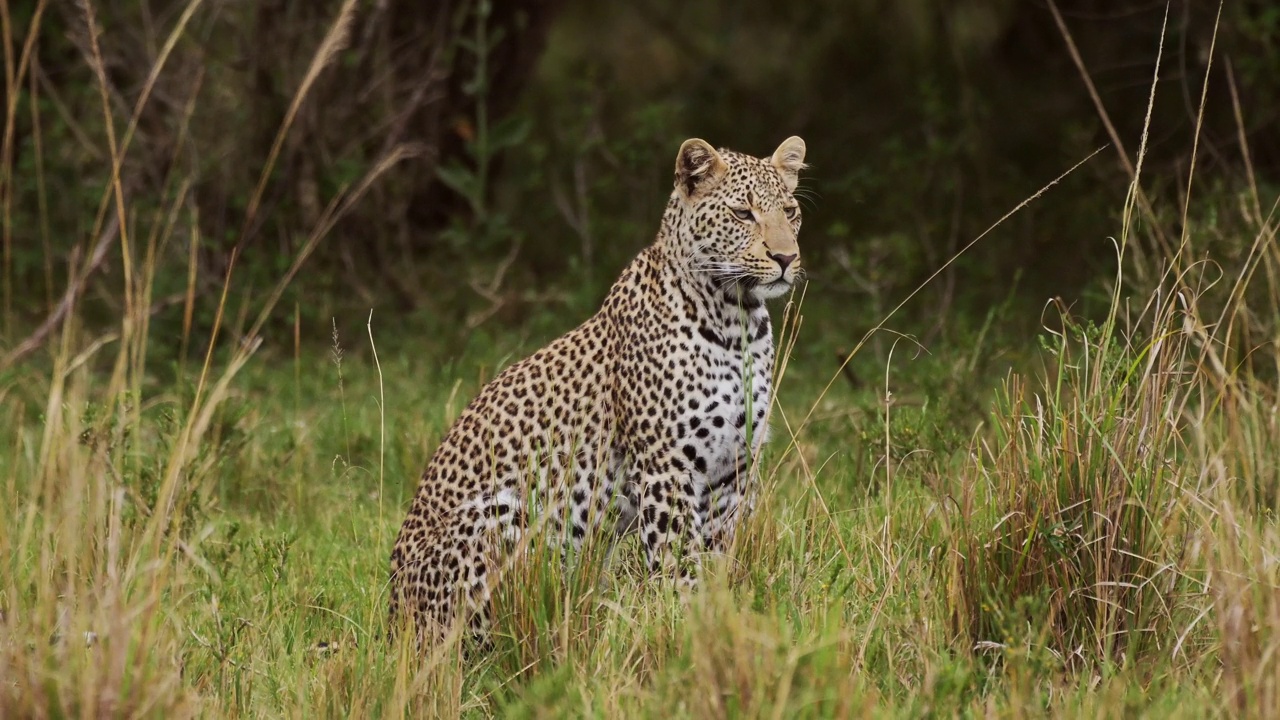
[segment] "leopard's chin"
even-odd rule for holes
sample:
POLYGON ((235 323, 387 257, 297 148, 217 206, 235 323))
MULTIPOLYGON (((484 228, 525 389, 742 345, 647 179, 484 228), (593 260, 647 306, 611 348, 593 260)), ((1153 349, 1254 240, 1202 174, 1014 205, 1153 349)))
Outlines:
POLYGON ((779 278, 773 281, 762 283, 758 282, 751 288, 751 292, 761 299, 772 299, 787 294, 793 289, 794 282, 783 278, 779 278))
POLYGON ((726 292, 726 298, 732 300, 736 297, 743 300, 750 299, 752 306, 766 300, 776 298, 791 292, 795 283, 795 278, 788 278, 784 276, 778 276, 771 280, 767 280, 751 277, 739 277, 731 278, 713 277, 713 281, 716 286, 726 292))

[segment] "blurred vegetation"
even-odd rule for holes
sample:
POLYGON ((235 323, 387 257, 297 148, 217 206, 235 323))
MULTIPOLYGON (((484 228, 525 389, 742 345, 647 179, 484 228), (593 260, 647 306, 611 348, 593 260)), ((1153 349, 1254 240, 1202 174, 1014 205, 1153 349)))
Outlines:
MULTIPOLYGON (((1114 270, 1115 211, 1129 181, 1163 29, 1163 60, 1151 121, 1148 193, 1176 201, 1184 192, 1203 79, 1214 47, 1197 162, 1200 181, 1228 189, 1244 186, 1246 142, 1258 183, 1274 183, 1280 163, 1279 11, 1267 3, 1226 3, 1215 40, 1215 3, 1190 0, 1166 5, 1145 0, 1059 2, 1061 27, 1046 2, 829 0, 799 4, 650 1, 602 4, 570 0, 312 3, 151 0, 92 2, 96 26, 91 35, 81 4, 37 2, 8 5, 12 53, 31 54, 23 77, 6 85, 13 130, 7 145, 12 176, 5 186, 5 336, 45 315, 66 286, 66 268, 104 229, 111 164, 102 162, 106 133, 93 56, 99 53, 117 136, 138 106, 119 181, 135 212, 173 212, 174 241, 162 248, 156 323, 175 328, 191 268, 202 299, 216 298, 234 250, 255 294, 283 274, 318 225, 334 224, 285 298, 300 304, 317 338, 337 306, 391 303, 469 322, 525 320, 533 307, 568 302, 579 313, 591 308, 624 262, 652 236, 675 147, 688 135, 751 152, 763 152, 787 134, 801 134, 811 146, 804 248, 826 297, 876 312, 915 286, 1019 201, 1100 146, 1113 145, 965 254, 912 307, 933 321, 944 312, 977 312, 1004 298, 1012 280, 1036 304, 1055 294, 1071 299, 1114 270), (340 41, 317 63, 317 53, 339 16, 347 22, 340 41), (341 200, 382 162, 390 162, 352 204, 341 200), (1072 61, 1074 46, 1090 79, 1072 61)), ((94 277, 91 284, 111 298, 114 280, 94 277)), ((195 319, 212 322, 211 302, 201 302, 195 319)))
MULTIPOLYGON (((554 30, 535 98, 550 90, 546 107, 575 109, 573 96, 558 90, 585 65, 601 109, 596 132, 616 136, 625 117, 661 98, 669 133, 708 136, 749 149, 767 148, 782 127, 805 136, 813 149, 807 183, 816 197, 806 217, 805 251, 857 272, 821 274, 825 291, 882 292, 912 286, 1023 198, 1098 147, 1111 142, 1046 2, 927 2, 699 3, 695 9, 684 3, 651 1, 606 6, 570 7, 554 30)), ((964 258, 947 287, 991 301, 1017 269, 1034 295, 1072 294, 1112 262, 1114 254, 1105 238, 1115 232, 1115 210, 1129 180, 1117 151, 1109 150, 964 258)), ((1203 134, 1202 170, 1215 177, 1240 178, 1241 152, 1225 75, 1232 72, 1250 118, 1244 128, 1260 172, 1272 178, 1280 164, 1280 147, 1274 133, 1277 12, 1264 4, 1231 3, 1225 8, 1203 134)), ((1127 154, 1134 153, 1142 130, 1166 6, 1142 2, 1060 2, 1061 14, 1127 154)), ((1213 2, 1182 2, 1170 7, 1149 162, 1158 192, 1176 197, 1187 163, 1217 7, 1213 2)))

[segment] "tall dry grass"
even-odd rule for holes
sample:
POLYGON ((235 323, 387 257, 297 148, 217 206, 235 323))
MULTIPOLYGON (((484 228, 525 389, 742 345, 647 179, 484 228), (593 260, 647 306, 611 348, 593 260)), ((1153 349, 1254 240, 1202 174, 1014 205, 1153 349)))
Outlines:
MULTIPOLYGON (((1274 199, 1254 176, 1240 129, 1246 180, 1238 194, 1218 189, 1210 201, 1226 213, 1193 214, 1199 126, 1181 207, 1163 212, 1140 188, 1146 136, 1134 162, 1126 165, 1132 179, 1117 241, 1119 264, 1108 315, 1097 325, 1073 318, 1060 306, 1049 313, 1045 369, 1034 377, 1011 374, 991 413, 991 434, 979 437, 965 466, 951 528, 948 601, 956 636, 963 648, 1002 667, 1038 665, 1069 677, 1126 672, 1201 686, 1229 701, 1221 710, 1232 716, 1265 717, 1274 713, 1280 695, 1276 557, 1280 556, 1273 506, 1280 488, 1276 377, 1280 377, 1280 312, 1274 199), (1142 246, 1163 248, 1161 253, 1131 252, 1142 246)), ((1209 88, 1206 71, 1201 113, 1209 88)))
MULTIPOLYGON (((46 399, 39 417, 27 415, 21 402, 3 404, 7 426, 19 429, 5 446, 0 552, 5 564, 0 595, 0 717, 188 716, 200 711, 201 701, 183 674, 183 648, 192 639, 173 610, 190 591, 189 580, 210 571, 198 542, 210 522, 198 512, 220 449, 212 428, 237 376, 261 345, 260 331, 288 285, 315 248, 383 173, 411 152, 394 146, 349 187, 341 187, 320 215, 286 272, 259 302, 258 315, 241 335, 230 338, 224 313, 237 268, 234 254, 217 297, 211 335, 198 341, 207 350, 190 391, 152 390, 148 355, 156 279, 167 270, 176 245, 191 263, 186 285, 182 348, 189 346, 193 305, 206 300, 197 290, 194 264, 201 237, 190 193, 192 177, 183 173, 188 123, 201 112, 193 97, 182 117, 158 207, 126 181, 135 131, 172 54, 202 2, 190 0, 172 26, 133 104, 123 109, 114 95, 99 42, 102 32, 94 1, 83 0, 76 9, 85 29, 85 57, 101 100, 100 176, 104 190, 93 230, 72 255, 67 294, 43 326, 5 358, 3 395, 46 399), (92 335, 78 319, 87 278, 105 264, 119 269, 121 278, 119 325, 104 334, 92 335), (48 363, 16 364, 51 337, 48 363), (153 409, 168 408, 169 423, 156 422, 153 409)), ((277 155, 315 78, 335 61, 347 40, 356 2, 344 2, 319 46, 265 160, 245 222, 246 232, 272 174, 277 155)), ((5 72, 11 88, 25 85, 45 3, 40 2, 28 29, 20 58, 6 53, 5 72)), ((13 179, 17 92, 8 93, 3 177, 13 179)), ((10 204, 4 204, 6 317, 10 314, 10 204)), ((40 86, 32 81, 29 103, 40 105, 40 86)), ((401 678, 407 688, 418 682, 411 673, 401 678)))

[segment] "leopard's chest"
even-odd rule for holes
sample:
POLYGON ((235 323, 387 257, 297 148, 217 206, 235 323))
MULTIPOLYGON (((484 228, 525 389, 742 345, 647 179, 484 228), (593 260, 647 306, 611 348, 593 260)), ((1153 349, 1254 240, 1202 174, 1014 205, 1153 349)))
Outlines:
POLYGON ((677 434, 684 443, 683 452, 698 471, 708 476, 717 476, 738 470, 753 449, 760 446, 767 432, 768 411, 772 396, 771 380, 774 352, 767 314, 760 313, 744 317, 740 321, 714 326, 700 325, 695 335, 694 349, 697 359, 693 365, 696 369, 679 404, 677 434))

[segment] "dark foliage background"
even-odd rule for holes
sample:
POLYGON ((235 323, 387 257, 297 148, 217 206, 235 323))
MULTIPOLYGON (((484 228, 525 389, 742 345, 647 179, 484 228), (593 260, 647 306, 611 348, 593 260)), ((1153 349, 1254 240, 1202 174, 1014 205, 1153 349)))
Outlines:
MULTIPOLYGON (((119 173, 132 207, 167 208, 178 199, 184 212, 161 251, 156 323, 174 325, 192 267, 200 297, 217 296, 234 249, 243 289, 232 303, 250 303, 294 261, 330 205, 383 160, 395 158, 322 239, 285 298, 316 328, 343 306, 416 308, 466 325, 520 322, 537 306, 589 312, 623 263, 654 233, 676 146, 689 135, 760 154, 791 133, 805 137, 810 147, 804 248, 824 296, 841 305, 882 311, 1022 199, 1101 146, 1106 150, 968 252, 927 290, 915 313, 927 319, 979 311, 1015 289, 1036 303, 1056 294, 1088 306, 1089 288, 1112 272, 1117 213, 1140 137, 1164 31, 1147 166, 1148 193, 1176 200, 1184 193, 1202 83, 1212 58, 1197 180, 1227 193, 1244 180, 1244 140, 1260 183, 1274 182, 1280 163, 1280 9, 1267 2, 1233 2, 1220 6, 1201 0, 1061 0, 1054 9, 1044 0, 817 0, 808 3, 542 0, 365 0, 351 3, 348 32, 291 117, 290 105, 344 6, 340 2, 107 0, 94 3, 7 3, 10 53, 21 53, 35 13, 43 13, 25 78, 10 77, 5 96, 16 129, 6 146, 13 168, 5 183, 5 333, 10 345, 55 307, 73 260, 83 260, 106 226, 110 167, 101 157, 105 130, 93 59, 96 39, 119 136, 160 58, 165 57, 119 173), (189 16, 167 57, 165 42, 189 16), (1231 88, 1244 111, 1237 122, 1231 88), (1089 79, 1071 58, 1073 44, 1089 79)), ((91 276, 87 294, 111 316, 117 278, 91 276)), ((196 322, 211 323, 213 302, 197 303, 196 322)))

